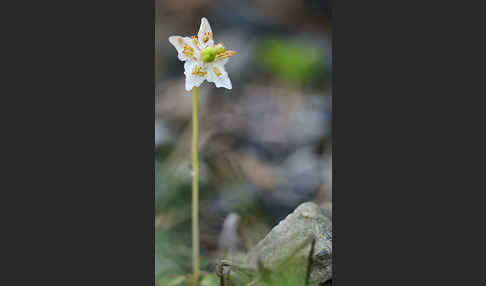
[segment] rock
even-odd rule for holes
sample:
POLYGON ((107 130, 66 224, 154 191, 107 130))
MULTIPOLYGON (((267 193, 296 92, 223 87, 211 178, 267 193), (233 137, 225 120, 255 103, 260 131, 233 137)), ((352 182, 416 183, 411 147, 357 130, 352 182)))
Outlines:
POLYGON ((324 215, 332 222, 332 203, 330 202, 325 202, 327 203, 322 203, 320 206, 324 215))
POLYGON ((238 231, 239 226, 241 218, 238 214, 234 213, 230 213, 224 221, 222 230, 219 238, 218 245, 219 252, 225 257, 227 254, 231 254, 237 251, 239 242, 238 231))
POLYGON ((155 147, 158 147, 171 141, 172 139, 170 132, 165 123, 160 120, 155 120, 155 147))
POLYGON ((305 274, 312 239, 316 238, 316 241, 310 278, 311 285, 323 284, 332 278, 332 238, 331 203, 322 207, 312 202, 306 202, 297 207, 294 212, 289 215, 269 232, 266 237, 262 240, 247 254, 246 263, 256 268, 258 264, 258 260, 260 260, 264 268, 273 270, 290 264, 298 273, 305 274))

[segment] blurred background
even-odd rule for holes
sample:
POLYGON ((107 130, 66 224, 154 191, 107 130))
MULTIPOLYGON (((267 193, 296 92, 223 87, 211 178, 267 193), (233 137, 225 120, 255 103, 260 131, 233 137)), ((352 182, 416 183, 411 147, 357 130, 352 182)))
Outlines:
POLYGON ((184 90, 184 64, 178 60, 176 49, 167 41, 170 35, 192 36, 197 34, 202 16, 209 19, 216 43, 223 41, 226 48, 238 52, 225 64, 234 89, 215 88, 215 84, 204 82, 199 89, 200 212, 201 268, 211 273, 223 248, 244 253, 264 237, 267 232, 302 202, 309 201, 324 203, 332 200, 332 139, 331 134, 332 104, 332 15, 329 0, 249 0, 245 1, 175 0, 156 0, 155 52, 156 80, 155 111, 155 192, 156 207, 155 230, 155 285, 167 285, 172 276, 191 273, 191 135, 192 93, 184 90), (231 224, 238 236, 228 240, 223 237, 225 220, 231 212, 237 214, 238 219, 231 224))

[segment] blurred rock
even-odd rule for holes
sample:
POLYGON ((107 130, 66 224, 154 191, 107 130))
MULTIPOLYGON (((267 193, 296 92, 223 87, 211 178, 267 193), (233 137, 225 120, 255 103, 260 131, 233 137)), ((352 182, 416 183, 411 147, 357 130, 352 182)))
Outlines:
POLYGON ((318 190, 316 196, 316 200, 320 202, 327 202, 332 201, 332 158, 331 154, 327 154, 322 157, 321 162, 321 181, 322 181, 321 185, 318 190))
POLYGON ((318 155, 314 152, 312 147, 302 147, 297 150, 287 157, 282 166, 285 171, 287 179, 287 183, 298 195, 302 199, 307 198, 312 195, 314 191, 321 184, 320 163, 318 155))
POLYGON ((170 142, 172 138, 170 133, 168 129, 164 123, 160 120, 155 120, 155 147, 157 147, 161 145, 166 144, 170 142))
POLYGON ((246 132, 255 140, 268 143, 278 143, 291 147, 304 145, 317 142, 321 137, 330 135, 331 120, 331 106, 330 97, 316 94, 308 94, 301 92, 281 88, 254 85, 247 86, 244 92, 245 96, 239 100, 238 106, 248 119, 246 132))
MULTIPOLYGON (((159 83, 156 90, 157 92, 155 100, 155 110, 156 118, 166 120, 167 122, 177 120, 190 120, 192 117, 192 92, 185 91, 185 81, 182 77, 178 80, 172 80, 164 81, 159 83)), ((200 88, 198 91, 198 107, 202 109, 206 108, 206 103, 208 91, 206 89, 200 88)), ((201 116, 205 116, 205 114, 201 114, 201 116)))
POLYGON ((323 213, 328 219, 332 221, 332 203, 330 202, 325 202, 327 203, 320 204, 321 210, 322 208, 323 213))
POLYGON ((238 233, 238 229, 240 224, 241 219, 239 215, 235 213, 231 213, 224 219, 223 227, 219 239, 218 247, 222 257, 226 257, 226 255, 230 255, 237 251, 240 241, 238 233))
POLYGON ((275 227, 271 231, 263 240, 258 243, 256 247, 249 252, 246 259, 248 264, 253 266, 256 270, 259 259, 265 268, 272 270, 291 263, 293 266, 298 268, 297 272, 304 274, 307 266, 307 260, 310 250, 310 246, 312 239, 316 239, 313 263, 311 271, 310 282, 314 285, 323 283, 332 278, 332 222, 328 217, 329 211, 312 202, 308 202, 301 205, 291 214, 286 219, 282 221, 275 227))

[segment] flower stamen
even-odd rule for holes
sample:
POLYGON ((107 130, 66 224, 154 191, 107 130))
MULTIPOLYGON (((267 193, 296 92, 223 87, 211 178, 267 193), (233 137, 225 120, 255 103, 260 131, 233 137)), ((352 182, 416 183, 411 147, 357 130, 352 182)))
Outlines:
POLYGON ((194 46, 197 47, 198 47, 198 41, 196 36, 192 36, 192 41, 194 46))
POLYGON ((194 54, 194 49, 186 44, 184 45, 183 54, 186 55, 188 57, 192 57, 194 54))
POLYGON ((225 50, 224 44, 225 43, 221 42, 214 46, 215 50, 216 48, 216 54, 220 54, 226 51, 225 50))
POLYGON ((197 65, 195 65, 192 71, 193 76, 194 75, 203 76, 207 74, 208 73, 203 70, 197 65))
POLYGON ((218 77, 222 75, 222 74, 217 67, 212 67, 212 69, 214 72, 218 77))
POLYGON ((220 60, 226 58, 228 58, 236 54, 236 52, 232 50, 227 50, 229 51, 226 51, 222 53, 216 55, 216 59, 214 60, 220 60))
POLYGON ((202 40, 204 43, 208 42, 210 38, 210 33, 208 32, 204 32, 204 34, 202 40))

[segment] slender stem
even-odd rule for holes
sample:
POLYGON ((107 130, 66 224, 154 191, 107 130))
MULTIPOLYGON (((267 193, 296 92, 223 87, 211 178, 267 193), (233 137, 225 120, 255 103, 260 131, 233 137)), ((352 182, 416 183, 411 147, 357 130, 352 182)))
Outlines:
POLYGON ((192 168, 193 172, 192 197, 192 236, 193 258, 193 271, 195 284, 197 286, 200 274, 199 259, 199 210, 198 175, 198 112, 197 114, 198 108, 197 87, 193 87, 193 113, 192 153, 192 168))

